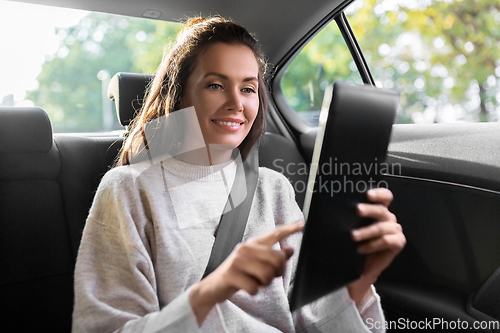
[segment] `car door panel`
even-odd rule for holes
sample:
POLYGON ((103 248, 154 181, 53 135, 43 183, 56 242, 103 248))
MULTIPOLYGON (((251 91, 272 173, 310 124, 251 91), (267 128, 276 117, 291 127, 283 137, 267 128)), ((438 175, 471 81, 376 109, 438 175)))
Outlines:
MULTIPOLYGON (((407 238, 407 246, 380 278, 377 285, 388 320, 420 320, 438 318, 450 321, 467 320, 469 329, 475 320, 495 319, 498 311, 493 311, 500 298, 500 294, 482 293, 489 296, 484 307, 488 313, 481 312, 471 305, 475 294, 495 272, 500 275, 497 270, 500 266, 500 156, 498 146, 500 139, 500 124, 490 124, 394 125, 386 163, 390 165, 393 174, 385 177, 389 188, 394 194, 394 200, 390 208, 397 216, 407 238)), ((299 137, 307 160, 311 157, 317 129, 313 129, 299 137)), ((498 279, 497 275, 489 290, 497 291, 498 279)))

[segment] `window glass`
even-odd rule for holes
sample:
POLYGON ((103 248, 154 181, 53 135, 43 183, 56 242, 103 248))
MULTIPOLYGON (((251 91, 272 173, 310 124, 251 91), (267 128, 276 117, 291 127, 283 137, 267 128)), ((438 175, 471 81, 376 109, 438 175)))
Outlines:
POLYGON ((153 73, 160 61, 164 47, 176 34, 180 28, 180 24, 176 23, 51 7, 4 1, 0 2, 0 105, 27 106, 39 106, 49 114, 54 132, 89 132, 110 131, 121 128, 116 118, 114 104, 103 95, 110 77, 119 72, 153 73))
POLYGON ((401 108, 398 114, 398 121, 403 123, 475 121, 500 121, 500 113, 500 8, 497 1, 483 0, 468 1, 463 0, 359 0, 352 4, 347 14, 350 23, 366 58, 378 86, 398 90, 401 94, 401 108))
POLYGON ((294 109, 302 120, 310 126, 318 126, 319 114, 325 89, 329 84, 333 84, 334 81, 348 81, 362 83, 362 80, 354 62, 335 21, 332 21, 315 36, 299 53, 287 68, 282 78, 281 83, 282 90, 288 102, 294 109))

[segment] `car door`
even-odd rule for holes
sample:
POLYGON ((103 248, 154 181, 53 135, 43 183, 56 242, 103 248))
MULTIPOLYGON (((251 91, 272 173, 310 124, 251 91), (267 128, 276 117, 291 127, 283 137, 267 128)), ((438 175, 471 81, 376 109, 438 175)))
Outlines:
MULTIPOLYGON (((500 122, 464 123, 394 124, 386 163, 391 166, 384 177, 394 195, 394 200, 390 208, 396 215, 407 238, 407 246, 375 284, 382 300, 387 322, 378 325, 385 325, 390 332, 411 329, 430 329, 440 331, 499 331, 500 307, 500 189, 500 122)), ((340 12, 332 12, 329 17, 334 20, 320 32, 310 31, 309 39, 316 33, 316 37, 297 54, 292 54, 278 65, 272 85, 273 95, 270 113, 270 130, 279 132, 295 141, 301 150, 306 160, 310 161, 317 132, 317 117, 322 94, 329 80, 345 80, 375 84, 378 78, 371 73, 384 73, 384 68, 371 68, 358 43, 346 15, 340 12), (316 66, 308 76, 300 72, 305 65, 316 66), (336 57, 312 62, 311 57, 326 56, 336 57), (323 73, 338 65, 331 75, 323 73), (298 100, 301 93, 307 103, 298 100), (299 84, 298 79, 305 80, 299 84)), ((396 70, 397 78, 381 78, 377 84, 394 87, 412 73, 396 70)), ((425 114, 424 103, 417 100, 414 104, 401 103, 415 112, 415 105, 421 105, 420 114, 425 114)), ((358 3, 355 8, 347 8, 348 15, 353 15, 360 8, 358 3)), ((409 119, 404 109, 399 111, 398 118, 409 119)), ((417 77, 412 83, 418 88, 420 82, 417 77)), ((387 52, 379 48, 379 53, 387 52)))

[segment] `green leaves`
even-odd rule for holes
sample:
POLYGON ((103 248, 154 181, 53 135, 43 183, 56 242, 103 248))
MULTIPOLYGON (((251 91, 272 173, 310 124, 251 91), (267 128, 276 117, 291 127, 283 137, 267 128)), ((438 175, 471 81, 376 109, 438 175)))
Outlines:
MULTIPOLYGON (((500 65, 500 2, 493 0, 467 1, 463 0, 425 1, 365 0, 353 3, 346 11, 349 21, 367 60, 378 86, 395 89, 402 93, 401 110, 398 115, 398 122, 483 121, 494 121, 499 119, 500 101, 499 87, 500 65)), ((318 109, 320 104, 310 102, 310 86, 321 86, 321 80, 356 80, 358 75, 352 65, 349 53, 342 40, 333 38, 340 35, 334 21, 327 25, 302 51, 284 75, 282 85, 291 105, 298 111, 318 109), (319 65, 325 70, 320 79, 315 74, 319 65)), ((314 95, 322 95, 320 88, 314 88, 314 95)))
MULTIPOLYGON (((37 90, 28 92, 28 98, 36 105, 45 109, 49 115, 55 132, 89 132, 103 130, 103 115, 102 83, 97 77, 97 73, 102 70, 107 70, 112 76, 117 72, 153 73, 160 62, 164 47, 178 32, 180 25, 176 23, 132 18, 100 13, 91 13, 74 26, 66 29, 56 29, 55 33, 60 37, 61 43, 58 52, 46 60, 38 77, 39 86, 37 90)), ((121 129, 115 116, 115 129, 121 129)), ((106 99, 103 103, 112 103, 106 99)))

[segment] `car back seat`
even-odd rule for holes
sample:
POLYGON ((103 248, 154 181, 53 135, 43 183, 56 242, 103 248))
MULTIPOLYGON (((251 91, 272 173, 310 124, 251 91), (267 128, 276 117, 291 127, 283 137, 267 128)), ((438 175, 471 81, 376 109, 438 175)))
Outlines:
POLYGON ((110 138, 100 139, 66 136, 61 136, 54 140, 48 115, 41 108, 26 108, 0 107, 0 301, 0 321, 4 328, 12 328, 17 332, 49 331, 54 332, 70 332, 73 303, 73 275, 76 256, 84 223, 100 178, 104 174, 117 151, 110 138))
POLYGON ((58 148, 53 144, 51 127, 47 114, 40 108, 0 108, 0 294, 0 314, 2 326, 12 328, 16 331, 23 332, 31 330, 35 331, 43 327, 54 327, 56 332, 62 329, 69 329, 71 322, 74 258, 59 179, 62 167, 58 148))
POLYGON ((71 243, 74 259, 76 258, 84 225, 97 188, 101 178, 111 167, 118 152, 123 142, 123 138, 111 137, 87 137, 67 135, 54 135, 54 142, 60 154, 61 170, 59 177, 67 221, 71 239, 71 243))
MULTIPOLYGON (((100 179, 110 167, 122 143, 124 138, 108 137, 89 137, 57 134, 53 136, 50 121, 45 111, 39 108, 0 107, 0 300, 0 320, 3 328, 12 327, 18 332, 48 331, 53 332, 70 332, 73 306, 73 281, 74 267, 81 236, 92 201, 100 179)), ((297 172, 304 160, 293 142, 277 134, 266 133, 262 139, 259 151, 260 164, 282 172, 295 184, 307 182, 307 175, 297 172)), ((147 82, 143 75, 142 83, 138 80, 121 80, 120 89, 116 91, 123 106, 117 107, 121 124, 127 125, 134 113, 133 100, 143 95, 147 82), (139 91, 136 95, 134 89, 139 91)), ((300 190, 297 194, 297 200, 302 206, 304 193, 300 190)))

